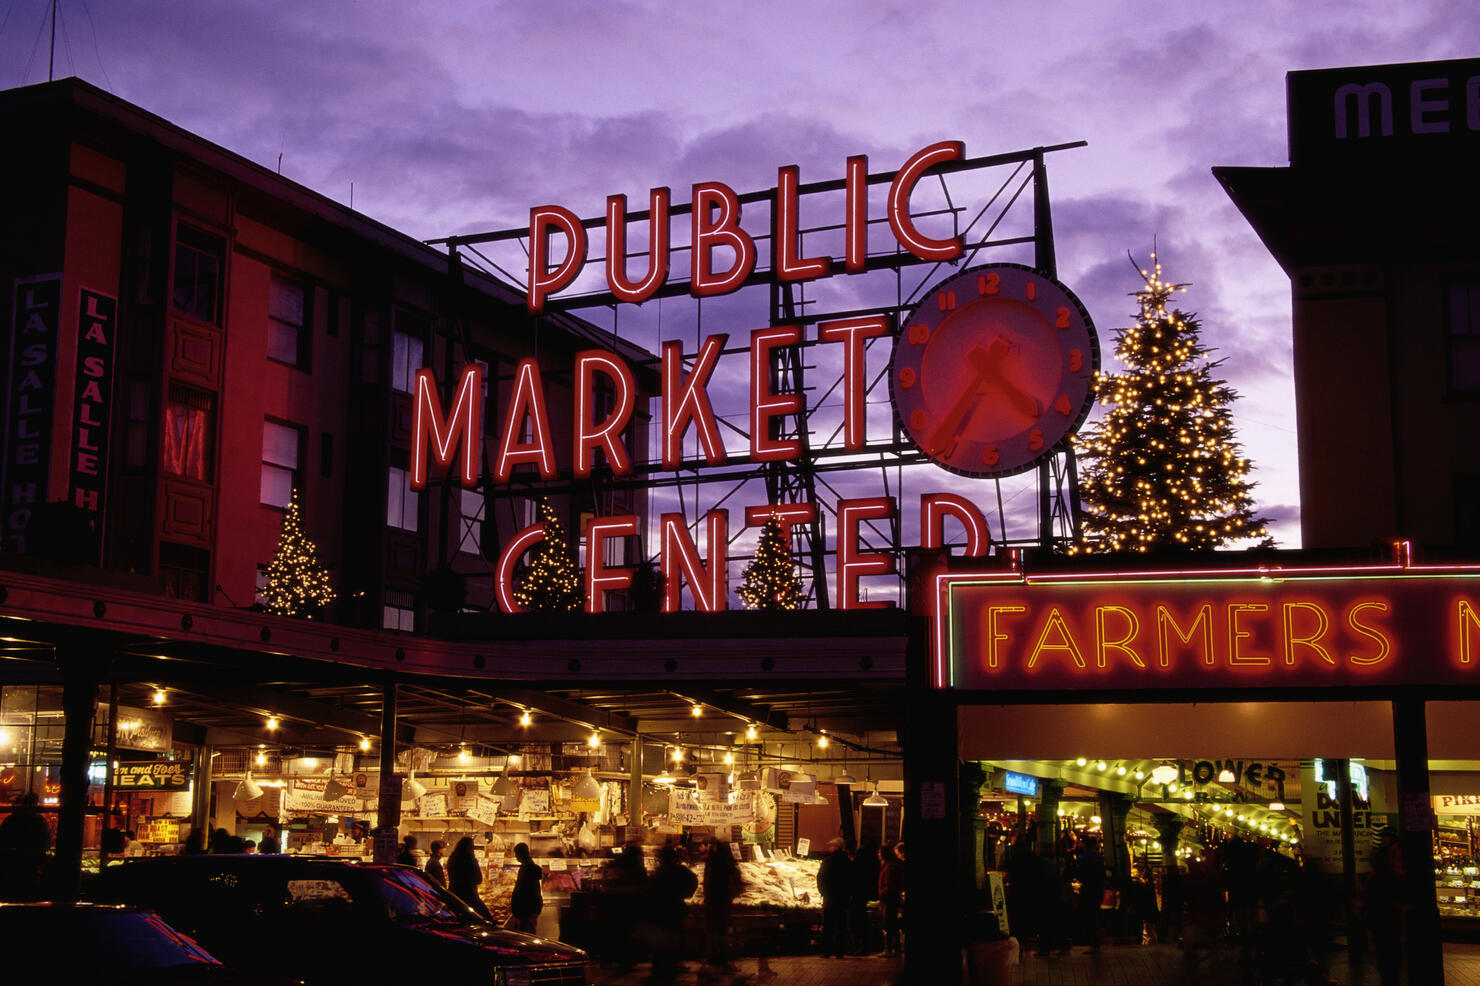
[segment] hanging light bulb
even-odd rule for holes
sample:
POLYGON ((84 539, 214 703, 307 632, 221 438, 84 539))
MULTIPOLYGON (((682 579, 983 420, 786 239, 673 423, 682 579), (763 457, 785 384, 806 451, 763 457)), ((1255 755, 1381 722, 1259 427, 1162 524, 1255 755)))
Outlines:
POLYGON ((878 787, 875 783, 873 791, 862 803, 864 806, 875 807, 887 807, 889 803, 887 799, 879 793, 878 787))
POLYGON ((255 760, 256 766, 263 767, 267 765, 267 757, 264 751, 259 751, 256 755, 255 760))
POLYGON ((1269 810, 1273 812, 1282 812, 1286 810, 1285 804, 1281 801, 1272 801, 1268 806, 1269 810))
POLYGON ((275 716, 268 716, 266 723, 266 728, 270 731, 274 731, 278 729, 279 725, 279 719, 275 716))
POLYGON ((359 742, 359 748, 361 752, 368 752, 371 748, 371 739, 367 736, 361 738, 359 742))
POLYGON ((1164 761, 1151 771, 1151 779, 1155 782, 1160 784, 1169 785, 1180 777, 1180 772, 1174 763, 1164 761))
POLYGON ((672 753, 672 760, 676 763, 681 763, 684 759, 684 752, 681 747, 674 747, 672 753))
POLYGON ((156 688, 153 694, 152 700, 155 705, 163 705, 166 700, 166 691, 162 688, 156 688))
POLYGON ((732 752, 726 752, 724 755, 723 760, 725 764, 729 765, 734 763, 734 756, 732 752))
POLYGON ((458 759, 461 764, 467 764, 471 758, 471 754, 465 745, 460 747, 458 754, 458 759))
POLYGON ((828 737, 824 734, 819 734, 817 744, 820 749, 824 749, 828 748, 829 742, 828 737))
POLYGON ((698 718, 702 716, 703 712, 702 706, 698 704, 691 705, 691 714, 694 718, 698 718))
POLYGON ((1232 770, 1225 766, 1222 768, 1217 776, 1217 780, 1221 783, 1227 784, 1236 782, 1236 777, 1232 770))
POLYGON ((527 727, 531 725, 532 719, 530 712, 526 710, 521 715, 519 721, 519 725, 523 727, 527 727))
POLYGON ((752 741, 756 740, 757 736, 757 731, 754 723, 747 726, 746 735, 747 740, 752 741))
POLYGON ((592 749, 598 749, 600 744, 599 734, 593 730, 587 741, 588 747, 592 749))

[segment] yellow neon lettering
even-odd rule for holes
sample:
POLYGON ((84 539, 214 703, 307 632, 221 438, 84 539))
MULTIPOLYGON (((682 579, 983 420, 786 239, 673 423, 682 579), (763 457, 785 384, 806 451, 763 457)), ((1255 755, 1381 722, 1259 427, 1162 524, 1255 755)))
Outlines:
POLYGON ((1082 654, 1074 640, 1064 619, 1056 606, 1051 610, 1027 663, 1027 667, 1030 671, 1035 665, 1040 654, 1045 651, 1061 651, 1068 654, 1079 669, 1086 669, 1086 663, 1082 654), (1050 632, 1057 632, 1061 638, 1059 643, 1047 643, 1050 632))
POLYGON ((1288 602, 1283 605, 1284 647, 1284 661, 1287 666, 1293 666, 1295 662, 1295 650, 1297 644, 1306 646, 1317 653, 1327 663, 1335 667, 1336 658, 1317 641, 1328 632, 1330 625, 1329 619, 1323 608, 1316 604, 1304 602, 1288 602), (1295 632, 1293 613, 1298 610, 1315 613, 1318 622, 1314 632, 1301 636, 1295 632))
POLYGON ((1461 664, 1469 664, 1473 662, 1472 647, 1471 645, 1473 634, 1469 632, 1470 626, 1480 631, 1480 614, 1468 599, 1459 599, 1457 616, 1459 639, 1459 655, 1461 664))
POLYGON ((1100 606, 1095 609, 1096 631, 1096 648, 1097 666, 1104 669, 1107 665, 1107 652, 1112 649, 1116 650, 1129 657, 1136 666, 1145 669, 1146 665, 1140 656, 1129 645, 1136 636, 1139 629, 1137 618, 1131 610, 1117 606, 1100 606), (1125 617, 1127 628, 1122 638, 1112 640, 1108 638, 1106 632, 1106 616, 1111 612, 1125 617))
POLYGON ((998 643, 1009 639, 1009 635, 999 629, 998 619, 999 615, 1026 612, 1026 606, 987 606, 986 611, 986 651, 987 667, 994 669, 999 668, 999 654, 998 643))
POLYGON ((1246 612, 1266 612, 1269 607, 1264 604, 1231 604, 1228 609, 1229 643, 1229 665, 1234 666, 1267 666, 1272 662, 1268 654, 1240 654, 1239 642, 1253 636, 1252 631, 1241 629, 1240 618, 1246 612))
POLYGON ((1348 626, 1355 632, 1371 638, 1377 642, 1379 649, 1375 656, 1365 657, 1355 654, 1350 655, 1348 659, 1352 664, 1367 666, 1379 664, 1386 660, 1391 652, 1391 642, 1388 636, 1379 628, 1358 623, 1357 616, 1364 610, 1371 609, 1384 613, 1388 612, 1389 606, 1386 602, 1370 601, 1358 603, 1351 608, 1347 615, 1348 626))
POLYGON ((1215 658, 1211 628, 1212 618, 1212 604, 1203 604, 1188 630, 1185 634, 1165 606, 1157 606, 1158 648, 1158 662, 1161 667, 1169 667, 1171 656, 1167 631, 1169 627, 1174 632, 1184 645, 1190 645, 1195 634, 1201 629, 1203 640, 1203 663, 1209 665, 1214 663, 1215 658))

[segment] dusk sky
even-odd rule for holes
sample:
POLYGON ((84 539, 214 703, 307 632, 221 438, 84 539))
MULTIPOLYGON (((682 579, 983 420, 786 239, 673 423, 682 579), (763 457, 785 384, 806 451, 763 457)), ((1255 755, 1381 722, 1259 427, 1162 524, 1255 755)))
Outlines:
MULTIPOLYGON (((644 202, 651 186, 668 185, 683 202, 691 182, 720 179, 742 193, 772 187, 779 165, 798 164, 803 182, 840 178, 847 155, 868 154, 872 171, 891 170, 927 143, 959 138, 971 157, 1083 139, 1089 146, 1052 155, 1048 163, 1061 277, 1085 302, 1105 344, 1135 310, 1129 250, 1144 262, 1154 238, 1171 279, 1191 283, 1182 305, 1199 313, 1228 380, 1242 395, 1234 414, 1246 452, 1256 464, 1257 498, 1283 547, 1300 545, 1288 281, 1209 173, 1214 165, 1278 166, 1287 163, 1284 88, 1288 70, 1463 57, 1480 54, 1480 22, 1471 3, 1149 3, 837 2, 725 4, 555 0, 534 3, 220 2, 61 0, 55 74, 75 75, 271 169, 324 194, 356 209, 420 239, 524 225, 530 206, 559 202, 583 216, 599 215, 608 193, 644 202)), ((47 80, 47 0, 8 0, 0 17, 0 88, 47 80)))

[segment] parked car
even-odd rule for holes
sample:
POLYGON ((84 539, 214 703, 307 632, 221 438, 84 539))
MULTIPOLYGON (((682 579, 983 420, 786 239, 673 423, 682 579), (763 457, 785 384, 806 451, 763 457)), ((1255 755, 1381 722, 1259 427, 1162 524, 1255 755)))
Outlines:
POLYGON ((74 983, 95 982, 133 986, 180 986, 275 983, 294 981, 274 975, 270 980, 229 968, 200 945, 165 922, 159 915, 139 908, 116 905, 34 902, 30 903, 0 903, 0 941, 7 942, 3 968, 11 981, 74 983))
POLYGON ((89 890, 92 898, 153 909, 231 966, 290 975, 316 986, 419 980, 430 974, 445 982, 464 981, 509 986, 583 986, 587 981, 587 953, 556 941, 495 927, 413 867, 283 855, 195 855, 127 860, 100 873, 89 890))

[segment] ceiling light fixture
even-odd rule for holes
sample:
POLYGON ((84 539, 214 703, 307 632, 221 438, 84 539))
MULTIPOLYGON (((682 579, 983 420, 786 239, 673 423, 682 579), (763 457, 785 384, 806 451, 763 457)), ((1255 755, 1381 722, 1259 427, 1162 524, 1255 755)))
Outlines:
POLYGON ((588 747, 592 749, 598 749, 600 745, 600 739, 597 731, 593 730, 593 731, 588 738, 587 743, 588 747))
POLYGON ((363 752, 368 752, 371 748, 371 739, 367 736, 361 738, 359 742, 359 749, 363 752))
POLYGON ((157 687, 153 694, 153 703, 156 705, 163 705, 166 700, 166 694, 164 689, 157 687))
POLYGON ((1269 802, 1268 809, 1273 812, 1282 812, 1286 810, 1285 804, 1280 800, 1269 802))
POLYGON ((279 719, 275 716, 268 716, 266 723, 266 728, 270 731, 274 731, 278 729, 279 725, 279 719))
POLYGON ((1220 771, 1217 776, 1218 782, 1226 784, 1235 783, 1237 779, 1232 770, 1225 766, 1220 771))
POLYGON ((526 710, 520 715, 519 724, 522 727, 527 727, 531 725, 532 720, 531 713, 526 710))
POLYGON ((888 799, 879 793, 878 787, 875 783, 873 791, 862 803, 864 806, 873 807, 887 807, 889 804, 888 799))
POLYGON ((698 704, 691 705, 691 714, 694 718, 698 718, 702 716, 703 712, 702 706, 698 704))
POLYGON ((419 800, 428 792, 425 786, 414 778, 414 771, 408 771, 408 777, 406 785, 406 792, 410 795, 413 800, 419 800))
POLYGON ((1180 772, 1176 765, 1168 761, 1164 761, 1151 771, 1151 778, 1154 782, 1165 785, 1169 785, 1178 779, 1180 772))
POLYGON ((747 726, 746 735, 747 740, 752 741, 756 740, 757 734, 756 726, 753 723, 747 726))
POLYGON ((248 770, 243 779, 238 785, 234 793, 234 799, 239 802, 255 800, 261 797, 263 793, 262 787, 253 780, 250 769, 248 770))

